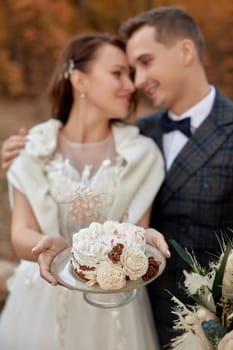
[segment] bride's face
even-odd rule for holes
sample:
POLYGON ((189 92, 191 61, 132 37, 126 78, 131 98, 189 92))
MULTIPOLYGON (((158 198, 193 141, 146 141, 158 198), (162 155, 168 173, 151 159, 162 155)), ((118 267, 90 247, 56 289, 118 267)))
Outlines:
POLYGON ((84 73, 86 101, 90 105, 95 107, 105 118, 112 119, 112 118, 123 119, 127 117, 131 100, 132 94, 134 90, 134 86, 129 76, 129 68, 126 56, 124 52, 118 48, 110 44, 106 44, 98 50, 95 60, 90 64, 88 72, 84 73))

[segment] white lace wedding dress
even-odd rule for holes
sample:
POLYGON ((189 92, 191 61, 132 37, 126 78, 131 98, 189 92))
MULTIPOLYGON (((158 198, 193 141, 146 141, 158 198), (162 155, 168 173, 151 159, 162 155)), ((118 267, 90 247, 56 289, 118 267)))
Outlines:
MULTIPOLYGON (((2 315, 0 326, 0 350, 7 350, 103 350, 154 350, 159 349, 156 340, 156 333, 153 323, 146 291, 143 287, 138 290, 137 295, 133 302, 119 308, 111 309, 103 309, 91 306, 84 301, 82 292, 74 291, 58 286, 53 287, 40 278, 37 264, 23 261, 19 266, 10 286, 11 292, 2 315)), ((50 187, 50 194, 58 205, 58 214, 60 233, 71 242, 72 233, 87 225, 92 221, 102 221, 108 218, 108 210, 114 198, 116 189, 116 183, 124 167, 124 159, 115 153, 115 146, 112 136, 100 143, 86 146, 73 144, 60 135, 56 153, 46 159, 44 173, 50 187)))

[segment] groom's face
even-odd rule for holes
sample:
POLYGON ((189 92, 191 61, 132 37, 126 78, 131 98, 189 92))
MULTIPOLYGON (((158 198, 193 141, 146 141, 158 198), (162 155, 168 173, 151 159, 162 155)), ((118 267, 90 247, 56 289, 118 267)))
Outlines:
POLYGON ((159 109, 165 108, 174 109, 181 97, 183 92, 184 78, 184 65, 180 41, 173 42, 172 44, 166 46, 162 43, 156 40, 156 36, 155 29, 150 26, 144 26, 135 31, 132 35, 127 44, 127 53, 130 65, 133 69, 135 73, 135 88, 142 89, 147 96, 151 99, 155 107, 159 109))

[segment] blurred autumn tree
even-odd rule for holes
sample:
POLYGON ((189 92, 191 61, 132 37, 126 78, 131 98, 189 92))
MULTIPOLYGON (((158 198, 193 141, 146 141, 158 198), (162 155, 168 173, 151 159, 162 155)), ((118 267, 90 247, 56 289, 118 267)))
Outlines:
POLYGON ((175 5, 182 6, 190 12, 201 26, 207 43, 206 66, 210 82, 216 84, 233 99, 233 87, 232 83, 233 71, 233 0, 183 0, 178 1, 160 0, 52 0, 1 0, 0 5, 0 95, 6 97, 37 96, 41 94, 45 88, 56 58, 60 50, 71 36, 82 31, 96 30, 116 33, 121 22, 129 17, 154 6, 167 5, 175 5))

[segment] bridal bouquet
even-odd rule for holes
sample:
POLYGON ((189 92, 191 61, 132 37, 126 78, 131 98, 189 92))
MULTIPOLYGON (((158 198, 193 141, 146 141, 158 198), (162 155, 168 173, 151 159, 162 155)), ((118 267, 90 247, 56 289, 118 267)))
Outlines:
POLYGON ((221 243, 221 255, 214 261, 210 262, 207 267, 201 267, 195 256, 186 249, 183 249, 176 241, 172 240, 171 243, 179 254, 190 266, 192 270, 191 272, 184 271, 185 280, 184 281, 184 287, 185 291, 195 302, 194 306, 185 305, 173 295, 172 299, 176 305, 173 312, 177 317, 173 328, 178 331, 185 331, 182 335, 172 340, 171 349, 182 350, 233 350, 233 242, 221 243))

